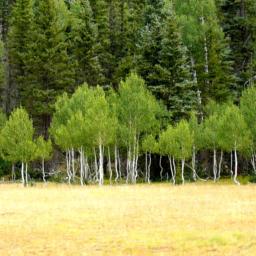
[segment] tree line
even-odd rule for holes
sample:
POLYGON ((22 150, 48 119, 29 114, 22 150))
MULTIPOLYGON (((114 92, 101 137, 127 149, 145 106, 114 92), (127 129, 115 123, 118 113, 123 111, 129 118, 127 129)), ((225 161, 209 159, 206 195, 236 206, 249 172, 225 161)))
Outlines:
MULTIPOLYGON (((238 106, 241 113, 242 106, 241 97, 245 88, 253 86, 255 78, 256 26, 256 2, 252 0, 161 0, 157 1, 147 0, 10 0, 0 0, 0 102, 5 116, 9 118, 17 108, 21 107, 33 121, 32 138, 43 136, 39 141, 33 141, 35 145, 48 141, 48 150, 53 147, 54 155, 52 162, 56 163, 56 144, 59 151, 67 151, 67 162, 71 169, 69 177, 70 182, 73 178, 73 167, 78 154, 85 155, 82 165, 86 166, 92 154, 100 168, 96 175, 95 166, 92 180, 102 180, 102 168, 105 164, 106 158, 114 158, 116 167, 123 165, 125 152, 128 158, 126 178, 133 183, 141 175, 141 152, 145 153, 146 180, 167 174, 168 178, 176 176, 164 172, 168 164, 174 175, 176 167, 173 163, 173 149, 166 148, 160 138, 179 136, 176 133, 181 120, 190 120, 193 112, 199 124, 220 125, 218 114, 226 112, 226 106, 238 106), (89 85, 88 90, 94 92, 90 99, 97 98, 101 92, 108 102, 112 94, 113 100, 107 109, 117 108, 123 82, 130 73, 135 74, 144 81, 147 92, 156 98, 161 110, 158 110, 156 126, 143 130, 127 131, 121 117, 112 120, 119 128, 113 128, 118 135, 116 147, 112 148, 116 143, 105 142, 105 136, 111 141, 112 133, 102 135, 102 143, 91 142, 78 150, 76 146, 63 146, 58 140, 59 134, 54 134, 57 113, 59 97, 63 97, 63 102, 59 104, 76 113, 73 106, 66 106, 65 101, 69 102, 77 94, 79 86, 85 83, 89 85), (164 135, 159 131, 152 134, 151 129, 161 131, 167 129, 167 124, 172 124, 172 129, 164 135), (215 101, 221 110, 210 110, 213 106, 215 101), (148 146, 154 140, 158 141, 153 149, 148 146), (161 168, 159 174, 157 164, 159 160, 161 168), (54 141, 50 147, 49 138, 54 141), (122 142, 127 137, 129 142, 122 142), (172 154, 165 153, 171 149, 172 154), (212 119, 207 120, 212 113, 212 119)), ((224 165, 224 170, 228 169, 227 164, 232 155, 232 171, 237 150, 224 147, 227 142, 221 142, 226 136, 208 130, 209 136, 202 139, 194 139, 197 133, 193 133, 192 166, 188 167, 186 162, 179 161, 177 169, 193 168, 193 177, 199 177, 194 166, 200 162, 199 168, 208 172, 207 176, 218 179, 220 166, 224 165), (209 172, 209 163, 215 158, 213 174, 209 172)), ((80 119, 92 120, 86 113, 82 111, 80 119)), ((87 108, 97 108, 91 100, 87 108)), ((93 129, 86 128, 94 139, 93 129)), ((26 161, 18 159, 24 163, 23 169, 26 174, 26 161)), ((7 163, 0 160, 0 169, 7 163)), ((252 130, 252 124, 245 120, 248 127, 252 130)), ((90 174, 87 167, 83 168, 85 174, 90 174)), ((50 158, 47 154, 41 160, 44 166, 44 159, 50 158)), ((75 115, 71 123, 77 121, 75 115)), ((125 175, 119 172, 119 178, 125 175)), ((115 109, 120 116, 120 109, 115 109)), ((255 167, 255 157, 252 162, 255 167)))
POLYGON ((251 166, 256 174, 256 156, 255 152, 256 130, 256 116, 255 112, 256 102, 256 87, 251 87, 243 92, 241 103, 239 107, 231 103, 219 104, 212 102, 207 105, 205 119, 200 123, 195 112, 190 112, 190 118, 170 123, 168 117, 169 113, 163 103, 159 102, 147 88, 143 79, 135 73, 131 73, 120 85, 118 91, 110 90, 105 92, 100 86, 90 88, 86 83, 79 87, 71 96, 65 93, 57 99, 51 125, 49 130, 51 139, 46 140, 41 136, 36 136, 32 121, 25 109, 21 107, 13 111, 8 119, 1 113, 0 153, 2 157, 13 164, 21 163, 21 177, 24 185, 28 185, 28 164, 33 161, 41 159, 42 180, 46 181, 46 174, 43 162, 51 158, 54 143, 66 156, 66 174, 68 183, 77 182, 78 177, 81 185, 88 183, 97 183, 102 186, 107 175, 110 183, 123 181, 134 184, 139 180, 151 183, 151 172, 152 154, 160 155, 159 162, 160 178, 164 180, 163 173, 168 173, 171 181, 174 185, 178 179, 185 184, 185 171, 190 180, 202 179, 201 174, 215 181, 219 180, 223 171, 223 154, 230 154, 229 173, 236 184, 240 184, 237 178, 238 174, 238 154, 251 160, 251 166), (208 174, 200 171, 200 163, 197 157, 200 151, 209 150, 212 154, 212 171, 208 174), (162 166, 162 158, 168 159, 169 164, 168 168, 162 166))

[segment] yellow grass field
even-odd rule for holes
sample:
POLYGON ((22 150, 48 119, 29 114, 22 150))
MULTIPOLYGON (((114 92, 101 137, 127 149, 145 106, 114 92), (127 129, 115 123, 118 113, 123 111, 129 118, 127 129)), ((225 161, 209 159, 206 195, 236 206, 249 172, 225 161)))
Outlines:
POLYGON ((244 186, 203 184, 192 184, 174 187, 169 184, 107 186, 100 188, 96 186, 89 186, 85 187, 49 184, 45 186, 40 184, 35 187, 23 188, 19 185, 0 185, 0 256, 11 255, 17 256, 22 255, 116 255, 198 255, 202 256, 215 255, 256 255, 256 186, 250 185, 244 186))

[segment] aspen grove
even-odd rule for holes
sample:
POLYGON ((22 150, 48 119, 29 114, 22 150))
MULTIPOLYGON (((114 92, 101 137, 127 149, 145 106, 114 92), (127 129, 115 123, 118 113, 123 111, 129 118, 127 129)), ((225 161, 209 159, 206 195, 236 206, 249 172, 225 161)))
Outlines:
MULTIPOLYGON (((50 137, 47 141, 41 136, 36 136, 32 121, 25 109, 21 107, 14 110, 8 119, 2 112, 0 117, 1 123, 1 156, 8 162, 20 167, 20 177, 25 187, 29 182, 28 164, 41 160, 41 179, 46 183, 52 174, 45 170, 45 161, 50 159, 53 153, 53 146, 65 156, 66 179, 69 184, 78 182, 82 185, 92 183, 103 185, 107 179, 110 184, 124 182, 134 184, 139 181, 151 182, 152 157, 160 159, 158 168, 161 179, 165 179, 173 184, 181 182, 183 185, 186 181, 202 179, 212 179, 216 182, 220 179, 223 172, 231 177, 236 184, 240 184, 237 178, 239 173, 239 159, 251 159, 251 166, 255 173, 255 127, 252 123, 256 115, 251 101, 256 98, 256 88, 252 87, 244 91, 240 107, 230 103, 222 105, 212 102, 207 106, 205 119, 200 122, 195 112, 191 112, 190 117, 176 122, 170 122, 169 113, 147 88, 143 79, 135 73, 131 73, 121 84, 117 91, 109 90, 105 91, 100 87, 91 87, 86 84, 81 85, 73 94, 69 95, 65 93, 57 99, 50 129, 50 137), (199 154, 206 151, 213 154, 211 171, 201 170, 199 154), (228 171, 223 169, 223 158, 226 154, 230 155, 230 163, 228 167, 228 171), (163 158, 168 164, 163 168, 162 164, 163 158), (163 173, 167 173, 167 178, 163 177, 163 173)), ((16 173, 12 173, 13 180, 16 173)))

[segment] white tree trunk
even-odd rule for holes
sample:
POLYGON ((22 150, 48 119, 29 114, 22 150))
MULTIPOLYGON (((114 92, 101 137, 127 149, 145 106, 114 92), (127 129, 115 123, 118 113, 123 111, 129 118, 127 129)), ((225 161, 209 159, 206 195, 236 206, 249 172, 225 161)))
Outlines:
POLYGON ((115 150, 114 148, 115 154, 115 171, 116 175, 115 182, 117 182, 119 178, 118 163, 118 152, 116 144, 115 146, 115 150))
POLYGON ((168 156, 170 167, 170 169, 172 177, 172 182, 174 186, 176 182, 175 179, 174 168, 172 160, 172 157, 170 156, 168 156))
POLYGON ((231 179, 232 179, 234 174, 233 173, 233 151, 231 151, 230 165, 230 167, 231 179))
POLYGON ((256 157, 254 153, 255 152, 253 152, 251 160, 251 162, 253 169, 255 175, 256 173, 256 157))
POLYGON ((22 161, 21 170, 21 174, 22 182, 23 186, 25 186, 25 182, 24 169, 24 164, 22 161))
POLYGON ((43 157, 42 162, 42 174, 44 183, 46 183, 46 181, 45 176, 46 178, 45 171, 45 161, 43 157))
POLYGON ((26 186, 28 186, 28 165, 29 164, 25 163, 25 174, 26 186))
POLYGON ((196 150, 194 145, 193 147, 192 162, 193 177, 193 180, 196 181, 197 180, 196 165, 196 150))
POLYGON ((237 180, 238 170, 238 162, 237 155, 237 151, 236 146, 234 151, 235 159, 235 167, 234 180, 235 184, 240 185, 239 181, 237 180))
POLYGON ((177 174, 176 167, 175 158, 173 157, 172 161, 173 159, 172 163, 173 161, 173 166, 174 180, 174 185, 176 183, 175 179, 176 181, 176 172, 177 174))
POLYGON ((70 165, 70 151, 68 151, 70 150, 66 151, 66 164, 67 168, 66 166, 67 170, 66 169, 67 172, 68 179, 68 183, 69 185, 71 180, 70 165))
POLYGON ((99 144, 99 184, 101 187, 104 183, 104 170, 103 166, 104 162, 103 164, 104 158, 103 148, 102 144, 99 144))
POLYGON ((12 164, 12 181, 15 181, 16 177, 15 172, 15 164, 12 164))
POLYGON ((110 150, 108 146, 108 163, 109 177, 110 184, 112 184, 112 174, 111 159, 110 150))
POLYGON ((181 172, 182 184, 184 185, 185 184, 184 171, 185 163, 185 159, 182 159, 181 164, 181 172))
POLYGON ((74 183, 75 179, 75 174, 76 176, 75 171, 75 160, 74 153, 74 149, 72 148, 71 152, 72 166, 72 179, 74 183))
POLYGON ((83 156, 84 152, 83 154, 83 148, 81 147, 79 152, 80 154, 80 183, 82 187, 84 184, 83 180, 84 176, 84 172, 83 174, 84 170, 83 156))
POLYGON ((223 151, 221 150, 220 158, 219 162, 218 173, 217 179, 219 180, 221 176, 221 172, 223 159, 223 151))

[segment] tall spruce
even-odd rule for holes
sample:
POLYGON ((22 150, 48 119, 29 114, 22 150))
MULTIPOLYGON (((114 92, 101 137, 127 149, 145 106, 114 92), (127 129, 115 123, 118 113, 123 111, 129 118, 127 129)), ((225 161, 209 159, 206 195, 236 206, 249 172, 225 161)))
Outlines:
POLYGON ((24 92, 23 103, 36 120, 39 127, 45 134, 49 126, 53 104, 58 96, 64 91, 68 92, 72 92, 74 85, 74 68, 67 51, 68 47, 68 42, 65 32, 68 25, 68 15, 65 3, 61 0, 51 0, 39 1, 39 0, 35 2, 34 12, 35 10, 35 17, 33 26, 32 37, 33 41, 30 45, 30 50, 27 62, 28 64, 28 85, 24 92))
POLYGON ((102 83, 103 77, 102 71, 97 53, 99 45, 97 42, 98 34, 98 30, 95 23, 93 19, 93 15, 89 0, 81 1, 83 0, 72 1, 70 8, 72 17, 71 34, 72 44, 72 51, 74 54, 77 62, 76 73, 76 81, 79 85, 85 82, 91 85, 96 85, 102 83))
POLYGON ((9 79, 10 90, 9 101, 14 101, 14 106, 24 102, 26 96, 23 94, 28 90, 27 86, 28 82, 27 78, 28 74, 27 65, 28 54, 32 40, 31 36, 32 32, 33 20, 33 11, 32 0, 17 0, 14 5, 11 13, 10 26, 8 36, 8 41, 7 45, 8 49, 9 71, 10 76, 9 79))
POLYGON ((186 50, 182 42, 182 39, 180 31, 174 11, 171 5, 167 5, 158 15, 156 12, 155 16, 150 16, 155 19, 151 25, 146 26, 143 37, 143 43, 141 49, 143 53, 140 60, 141 64, 139 68, 141 74, 145 79, 149 87, 159 100, 160 98, 171 112, 172 111, 174 119, 178 119, 189 113, 195 104, 196 100, 196 91, 195 86, 192 80, 192 75, 190 71, 189 61, 187 57, 186 50))
POLYGON ((227 0, 225 1, 218 1, 219 15, 221 18, 223 28, 228 37, 230 37, 230 44, 232 51, 233 66, 236 73, 239 78, 238 87, 235 88, 239 97, 245 85, 252 84, 256 79, 256 64, 255 60, 256 54, 256 1, 252 0, 243 0, 239 1, 233 0, 227 0))

